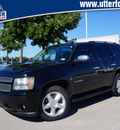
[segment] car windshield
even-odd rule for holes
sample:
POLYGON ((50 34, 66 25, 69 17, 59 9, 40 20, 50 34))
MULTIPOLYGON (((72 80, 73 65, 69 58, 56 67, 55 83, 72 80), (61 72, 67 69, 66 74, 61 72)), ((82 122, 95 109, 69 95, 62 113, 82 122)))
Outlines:
POLYGON ((61 62, 66 62, 69 58, 73 49, 73 45, 67 45, 69 44, 65 45, 61 45, 53 46, 47 48, 43 50, 39 53, 33 58, 33 61, 46 61, 61 62))

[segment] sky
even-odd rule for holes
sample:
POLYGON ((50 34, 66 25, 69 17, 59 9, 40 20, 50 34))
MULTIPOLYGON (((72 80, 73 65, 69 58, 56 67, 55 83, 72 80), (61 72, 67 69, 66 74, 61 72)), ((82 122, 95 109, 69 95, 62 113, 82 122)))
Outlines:
MULTIPOLYGON (((88 38, 104 36, 117 35, 117 33, 120 37, 120 10, 112 10, 110 11, 92 11, 87 13, 87 17, 88 31, 88 38)), ((82 39, 86 38, 86 33, 85 16, 85 12, 81 12, 82 16, 82 18, 79 22, 79 24, 77 28, 70 31, 69 31, 67 35, 68 39, 73 39, 77 38, 78 39, 82 39)), ((23 54, 23 56, 28 57, 33 57, 42 50, 37 46, 31 46, 31 40, 27 39, 26 42, 26 47, 24 47, 23 54)), ((18 51, 14 51, 8 56, 11 57, 15 57, 20 55, 20 52, 18 51)), ((3 52, 3 56, 6 56, 6 52, 3 52)), ((0 56, 1 58, 1 53, 0 56)))

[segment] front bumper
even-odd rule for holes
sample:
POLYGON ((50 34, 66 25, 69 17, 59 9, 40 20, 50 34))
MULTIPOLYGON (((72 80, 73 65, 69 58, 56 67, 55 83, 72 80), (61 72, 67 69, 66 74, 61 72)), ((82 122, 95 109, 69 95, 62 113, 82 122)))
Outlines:
POLYGON ((16 115, 24 117, 36 117, 38 115, 40 100, 40 96, 39 91, 32 90, 30 91, 14 91, 10 93, 6 93, 0 92, 0 106, 4 109, 16 115))

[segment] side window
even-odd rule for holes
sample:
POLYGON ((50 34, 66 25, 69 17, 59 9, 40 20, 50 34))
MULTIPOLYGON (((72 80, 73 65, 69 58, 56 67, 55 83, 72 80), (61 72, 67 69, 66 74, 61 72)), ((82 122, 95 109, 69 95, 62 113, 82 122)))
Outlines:
POLYGON ((99 59, 99 60, 104 61, 112 59, 111 58, 110 54, 108 50, 107 46, 106 46, 102 44, 95 44, 94 46, 96 54, 99 59))
MULTIPOLYGON (((89 56, 91 61, 92 61, 96 60, 92 46, 88 45, 81 45, 78 50, 77 52, 77 56, 82 55, 88 55, 89 56)), ((77 57, 76 56, 76 58, 77 58, 77 57)))
POLYGON ((115 55, 119 57, 120 57, 120 45, 116 44, 112 44, 108 46, 112 49, 112 50, 114 54, 115 55))

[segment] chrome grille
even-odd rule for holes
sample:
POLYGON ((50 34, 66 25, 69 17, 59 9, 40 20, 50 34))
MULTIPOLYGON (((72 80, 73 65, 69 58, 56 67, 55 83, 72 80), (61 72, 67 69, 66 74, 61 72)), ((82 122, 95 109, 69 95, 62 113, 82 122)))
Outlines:
POLYGON ((10 92, 11 89, 11 85, 9 84, 0 84, 0 91, 3 92, 10 92))
POLYGON ((12 85, 13 78, 7 77, 0 77, 0 92, 10 92, 11 88, 11 83, 12 85))
POLYGON ((0 77, 0 82, 8 82, 6 83, 11 82, 12 82, 13 78, 7 77, 0 77))

